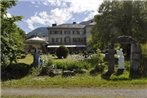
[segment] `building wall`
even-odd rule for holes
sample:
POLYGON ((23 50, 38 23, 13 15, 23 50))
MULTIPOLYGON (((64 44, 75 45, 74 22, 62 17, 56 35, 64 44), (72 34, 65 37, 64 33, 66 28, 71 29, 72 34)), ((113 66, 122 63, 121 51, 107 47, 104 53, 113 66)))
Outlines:
POLYGON ((49 27, 48 30, 49 31, 48 35, 49 35, 48 39, 49 45, 87 45, 88 42, 91 35, 91 32, 92 28, 95 24, 95 22, 91 21, 81 24, 62 24, 58 26, 59 25, 54 25, 53 27, 49 27))
POLYGON ((85 27, 86 37, 86 42, 87 44, 91 35, 91 32, 93 25, 88 25, 85 27))
POLYGON ((59 29, 55 28, 50 28, 49 31, 49 39, 48 39, 50 44, 53 45, 85 45, 86 43, 86 36, 84 28, 80 28, 79 30, 79 28, 75 29, 71 28, 63 28, 65 29, 57 28, 59 29))

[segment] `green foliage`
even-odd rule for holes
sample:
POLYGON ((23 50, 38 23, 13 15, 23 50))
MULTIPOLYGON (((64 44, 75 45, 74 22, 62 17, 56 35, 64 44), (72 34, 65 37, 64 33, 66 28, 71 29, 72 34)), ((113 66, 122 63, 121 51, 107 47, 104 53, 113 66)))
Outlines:
POLYGON ((68 48, 67 48, 63 46, 59 46, 61 47, 57 48, 56 53, 57 57, 61 59, 62 57, 65 58, 67 57, 69 52, 68 48))
POLYGON ((126 71, 128 71, 129 73, 130 69, 130 64, 131 66, 130 61, 125 61, 125 67, 126 71))
POLYGON ((32 67, 31 72, 30 72, 32 76, 37 76, 41 73, 42 69, 42 67, 32 67))
POLYGON ((94 17, 96 24, 92 31, 92 39, 94 47, 106 48, 106 46, 108 46, 114 38, 115 38, 122 35, 131 36, 137 41, 141 43, 143 43, 147 41, 147 28, 146 30, 147 24, 147 1, 123 1, 111 0, 113 1, 108 0, 103 2, 98 11, 100 13, 94 17))
POLYGON ((142 44, 141 47, 142 54, 141 63, 141 69, 143 77, 147 77, 147 42, 146 44, 142 44))
POLYGON ((53 62, 51 58, 50 58, 46 64, 42 66, 42 68, 39 75, 47 75, 51 76, 52 74, 52 70, 51 66, 53 65, 53 62))
POLYGON ((31 76, 38 76, 42 75, 40 76, 46 75, 51 76, 52 68, 53 62, 51 58, 49 58, 47 62, 40 66, 36 67, 32 67, 30 74, 31 72, 31 76))
POLYGON ((91 64, 87 62, 81 61, 71 61, 67 62, 58 62, 54 63, 57 67, 57 68, 61 69, 70 70, 75 70, 76 68, 76 70, 80 69, 78 70, 83 69, 89 69, 91 66, 91 64))
POLYGON ((97 51, 97 54, 92 56, 91 59, 88 60, 94 67, 90 72, 91 75, 97 75, 98 73, 102 73, 104 71, 105 63, 103 54, 101 54, 99 48, 97 51))
POLYGON ((29 72, 31 68, 31 66, 27 64, 21 63, 16 63, 18 64, 13 64, 6 66, 1 66, 1 80, 5 80, 3 81, 8 80, 15 79, 19 79, 29 74, 29 72))
POLYGON ((7 9, 12 7, 12 6, 16 5, 16 4, 15 0, 8 1, 4 0, 2 0, 0 5, 1 11, 1 39, 1 63, 2 65, 6 65, 13 62, 13 61, 16 62, 18 52, 19 51, 23 50, 23 44, 25 35, 24 31, 22 31, 19 27, 18 29, 17 25, 14 23, 21 20, 22 18, 22 16, 16 16, 8 17, 7 14, 7 9))
POLYGON ((142 44, 141 46, 141 50, 142 54, 143 55, 147 57, 147 42, 146 44, 142 44))

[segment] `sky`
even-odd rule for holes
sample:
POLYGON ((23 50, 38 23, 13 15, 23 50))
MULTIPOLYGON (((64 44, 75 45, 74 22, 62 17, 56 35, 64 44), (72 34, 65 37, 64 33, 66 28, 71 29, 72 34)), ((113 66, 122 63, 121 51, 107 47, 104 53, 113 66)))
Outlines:
POLYGON ((95 15, 99 13, 97 12, 100 5, 103 1, 104 0, 18 0, 17 3, 17 5, 12 7, 13 8, 8 9, 8 16, 10 16, 10 17, 15 15, 17 16, 21 16, 25 17, 19 22, 17 22, 17 25, 27 33, 39 27, 48 27, 55 23, 57 24, 68 23, 76 22, 78 23, 80 22, 89 20, 93 18, 94 16, 95 15))

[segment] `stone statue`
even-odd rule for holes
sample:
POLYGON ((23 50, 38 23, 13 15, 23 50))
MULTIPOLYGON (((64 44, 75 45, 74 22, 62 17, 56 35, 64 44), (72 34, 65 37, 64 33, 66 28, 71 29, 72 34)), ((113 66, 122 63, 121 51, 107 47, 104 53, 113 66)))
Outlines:
POLYGON ((118 50, 117 49, 118 61, 118 69, 125 69, 124 62, 124 57, 122 49, 118 50))
POLYGON ((121 75, 123 72, 125 68, 124 59, 124 57, 122 49, 118 50, 117 49, 118 61, 118 69, 116 75, 121 75))
POLYGON ((42 64, 40 55, 40 51, 36 51, 38 50, 36 48, 33 55, 33 64, 31 64, 35 67, 40 66, 42 64))

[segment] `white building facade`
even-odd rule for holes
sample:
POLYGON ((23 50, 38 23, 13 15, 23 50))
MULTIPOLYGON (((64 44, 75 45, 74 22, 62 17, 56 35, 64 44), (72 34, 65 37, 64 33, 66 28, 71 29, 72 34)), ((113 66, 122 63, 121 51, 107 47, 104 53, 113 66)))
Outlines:
POLYGON ((85 48, 87 44, 88 40, 88 38, 91 34, 91 30, 93 26, 94 25, 96 24, 92 21, 89 21, 91 22, 81 24, 77 24, 74 22, 70 24, 63 24, 59 25, 53 24, 52 27, 49 27, 48 30, 49 33, 48 40, 49 43, 48 48, 55 48, 60 46, 63 45, 66 47, 75 48, 85 48))

